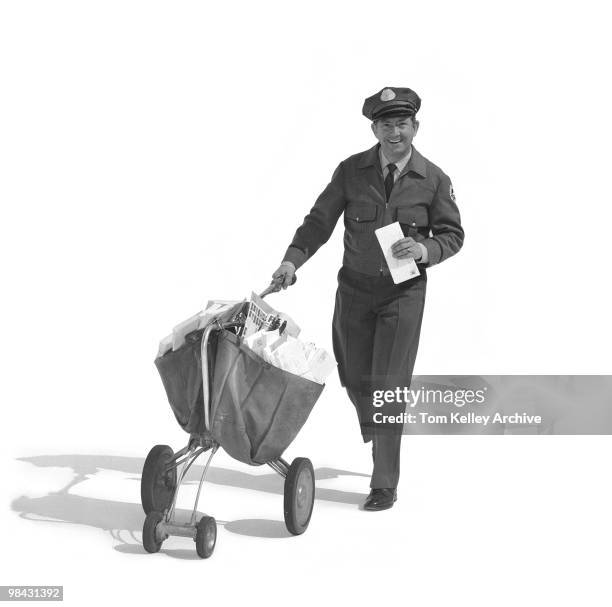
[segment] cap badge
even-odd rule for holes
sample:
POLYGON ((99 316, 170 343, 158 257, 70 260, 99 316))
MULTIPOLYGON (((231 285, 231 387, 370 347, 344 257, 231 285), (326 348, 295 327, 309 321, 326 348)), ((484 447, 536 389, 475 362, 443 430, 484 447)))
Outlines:
POLYGON ((381 101, 389 101, 395 98, 396 96, 395 92, 392 90, 388 88, 387 88, 382 91, 382 92, 380 96, 381 101))

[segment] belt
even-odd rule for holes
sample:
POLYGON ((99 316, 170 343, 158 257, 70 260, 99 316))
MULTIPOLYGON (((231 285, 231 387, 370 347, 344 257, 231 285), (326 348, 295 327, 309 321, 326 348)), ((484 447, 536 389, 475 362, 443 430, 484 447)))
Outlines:
MULTIPOLYGON (((339 274, 350 276, 358 280, 374 280, 386 278, 392 281, 390 271, 386 265, 379 271, 375 274, 366 274, 346 265, 343 265, 340 270, 339 274)), ((420 264, 416 264, 420 272, 420 276, 412 279, 409 282, 413 283, 422 280, 426 280, 426 268, 420 264)))

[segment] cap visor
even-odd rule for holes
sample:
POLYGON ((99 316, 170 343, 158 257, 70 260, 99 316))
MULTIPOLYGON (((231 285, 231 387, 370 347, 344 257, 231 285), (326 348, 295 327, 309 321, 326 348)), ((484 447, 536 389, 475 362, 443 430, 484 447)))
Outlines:
POLYGON ((412 116, 416 113, 413 108, 399 107, 393 108, 386 108, 374 113, 372 119, 374 120, 378 119, 382 117, 401 116, 412 116))

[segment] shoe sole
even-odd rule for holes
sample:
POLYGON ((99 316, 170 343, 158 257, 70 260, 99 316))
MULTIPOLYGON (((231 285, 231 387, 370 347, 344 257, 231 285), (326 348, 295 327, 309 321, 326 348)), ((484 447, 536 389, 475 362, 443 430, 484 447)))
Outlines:
POLYGON ((380 511, 389 509, 393 507, 394 506, 394 502, 391 503, 380 507, 365 507, 364 505, 364 510, 367 511, 380 511))

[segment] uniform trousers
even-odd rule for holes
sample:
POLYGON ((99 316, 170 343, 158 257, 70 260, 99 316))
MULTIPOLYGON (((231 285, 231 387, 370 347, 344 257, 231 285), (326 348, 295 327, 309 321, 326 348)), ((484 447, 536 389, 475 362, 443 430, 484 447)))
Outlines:
POLYGON ((398 483, 400 468, 400 448, 403 423, 380 423, 381 416, 403 414, 407 404, 398 398, 379 407, 373 405, 374 392, 409 388, 417 352, 424 307, 427 277, 423 268, 419 277, 396 285, 388 274, 371 276, 344 266, 339 271, 333 323, 333 346, 341 381, 356 409, 364 442, 372 440, 373 468, 370 488, 396 488, 398 483))

